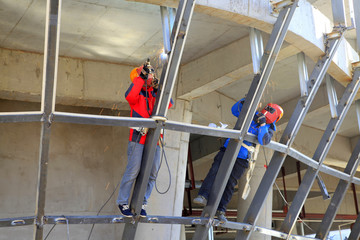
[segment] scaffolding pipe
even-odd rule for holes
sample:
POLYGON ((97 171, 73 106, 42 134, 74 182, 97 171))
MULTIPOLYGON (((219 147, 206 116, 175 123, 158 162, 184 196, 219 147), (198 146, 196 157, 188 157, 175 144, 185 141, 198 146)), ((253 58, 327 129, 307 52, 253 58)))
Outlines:
POLYGON ((49 158, 50 137, 51 123, 52 119, 51 118, 52 113, 55 109, 56 85, 57 75, 60 29, 61 5, 61 0, 48 0, 47 3, 46 14, 45 37, 43 76, 42 96, 41 105, 41 110, 44 114, 44 123, 42 121, 40 142, 38 176, 35 213, 34 230, 34 240, 43 240, 43 232, 45 204, 47 178, 47 174, 49 158))

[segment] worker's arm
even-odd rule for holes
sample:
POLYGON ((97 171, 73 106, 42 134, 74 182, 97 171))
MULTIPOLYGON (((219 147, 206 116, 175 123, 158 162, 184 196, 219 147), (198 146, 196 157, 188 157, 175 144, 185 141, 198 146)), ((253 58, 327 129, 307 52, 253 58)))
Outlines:
POLYGON ((139 94, 141 90, 144 83, 144 81, 141 77, 138 77, 134 78, 133 82, 128 89, 125 94, 125 97, 129 104, 136 104, 139 100, 139 94))
POLYGON ((260 126, 258 132, 258 140, 261 145, 265 145, 269 144, 273 135, 274 131, 273 129, 268 126, 270 125, 263 125, 265 126, 260 126))

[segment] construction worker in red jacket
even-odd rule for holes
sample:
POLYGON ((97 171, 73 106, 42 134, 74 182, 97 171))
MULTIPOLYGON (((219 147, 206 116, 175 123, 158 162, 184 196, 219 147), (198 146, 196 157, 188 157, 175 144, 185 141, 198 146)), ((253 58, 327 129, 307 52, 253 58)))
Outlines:
MULTIPOLYGON (((158 84, 158 80, 156 79, 154 70, 149 61, 147 61, 144 65, 134 69, 131 71, 130 76, 132 82, 125 94, 125 97, 129 104, 131 109, 131 117, 147 118, 151 117, 155 103, 158 84)), ((140 170, 144 147, 147 133, 147 129, 143 128, 138 128, 134 129, 130 129, 130 133, 127 153, 128 157, 128 161, 126 169, 121 182, 118 197, 116 202, 122 214, 127 217, 133 217, 133 214, 129 205, 129 201, 131 190, 140 170)), ((153 165, 143 202, 142 208, 140 216, 145 217, 147 213, 145 209, 152 190, 155 183, 156 176, 159 168, 161 151, 160 147, 158 144, 156 151, 153 165)), ((169 107, 173 106, 172 105, 171 101, 169 107)))

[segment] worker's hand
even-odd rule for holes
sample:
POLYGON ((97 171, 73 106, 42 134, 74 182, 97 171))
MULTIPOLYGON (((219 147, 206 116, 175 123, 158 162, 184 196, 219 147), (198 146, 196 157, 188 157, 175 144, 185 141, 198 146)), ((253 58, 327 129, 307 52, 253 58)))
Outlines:
POLYGON ((152 81, 152 86, 154 89, 158 89, 159 83, 159 81, 155 76, 152 81))
POLYGON ((257 118, 257 122, 260 126, 264 126, 266 123, 266 119, 263 113, 258 113, 257 118))

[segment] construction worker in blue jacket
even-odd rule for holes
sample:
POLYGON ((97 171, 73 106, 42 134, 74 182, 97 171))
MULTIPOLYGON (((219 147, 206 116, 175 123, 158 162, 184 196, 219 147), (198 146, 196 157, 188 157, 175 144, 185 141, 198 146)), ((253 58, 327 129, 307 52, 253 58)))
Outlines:
MULTIPOLYGON (((227 221, 225 215, 226 207, 231 199, 238 181, 245 171, 249 166, 249 162, 254 150, 255 144, 244 140, 239 152, 232 171, 217 209, 216 215, 220 221, 225 222, 227 221)), ((265 145, 269 143, 276 129, 275 123, 283 117, 283 110, 278 104, 269 103, 260 113, 256 112, 253 120, 248 131, 248 132, 257 136, 257 140, 261 145, 265 145)), ((225 143, 215 157, 212 165, 207 175, 202 184, 197 197, 192 201, 206 207, 209 194, 211 189, 223 157, 230 139, 227 139, 225 143)), ((232 114, 238 118, 245 100, 244 98, 232 105, 232 114)))

